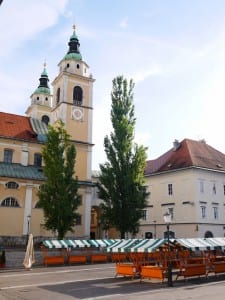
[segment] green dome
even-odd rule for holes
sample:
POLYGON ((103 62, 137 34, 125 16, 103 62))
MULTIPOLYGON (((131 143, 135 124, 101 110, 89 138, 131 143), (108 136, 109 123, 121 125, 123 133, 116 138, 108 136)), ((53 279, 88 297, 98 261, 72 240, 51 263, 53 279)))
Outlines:
POLYGON ((73 34, 71 36, 68 44, 69 48, 67 53, 64 57, 63 59, 66 60, 82 60, 82 57, 79 48, 80 44, 77 36, 75 32, 75 24, 73 27, 73 34))
POLYGON ((82 57, 80 53, 67 53, 64 57, 65 60, 72 60, 70 59, 75 60, 82 60, 82 57))
POLYGON ((43 94, 50 95, 50 89, 46 87, 38 87, 34 92, 33 94, 43 94))

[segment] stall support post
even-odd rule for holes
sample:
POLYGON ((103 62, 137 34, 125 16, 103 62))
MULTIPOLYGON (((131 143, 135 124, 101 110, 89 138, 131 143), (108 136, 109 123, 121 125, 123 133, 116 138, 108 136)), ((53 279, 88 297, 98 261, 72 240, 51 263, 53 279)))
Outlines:
POLYGON ((172 273, 172 266, 170 254, 170 249, 171 251, 170 244, 170 227, 168 223, 167 226, 167 234, 168 250, 168 271, 167 269, 168 275, 168 287, 172 287, 173 286, 172 273))
POLYGON ((167 276, 168 282, 167 280, 168 287, 172 287, 173 286, 172 273, 172 266, 170 254, 170 249, 171 251, 170 244, 170 225, 172 217, 170 213, 168 212, 164 214, 164 220, 167 225, 167 237, 168 251, 168 255, 167 272, 167 276))

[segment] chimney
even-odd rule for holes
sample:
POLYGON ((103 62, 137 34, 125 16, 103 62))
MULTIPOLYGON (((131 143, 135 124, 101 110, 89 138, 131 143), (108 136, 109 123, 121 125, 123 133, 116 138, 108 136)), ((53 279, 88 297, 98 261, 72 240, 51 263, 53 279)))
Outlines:
POLYGON ((173 151, 177 151, 179 149, 180 145, 181 145, 179 141, 175 139, 173 143, 173 151))

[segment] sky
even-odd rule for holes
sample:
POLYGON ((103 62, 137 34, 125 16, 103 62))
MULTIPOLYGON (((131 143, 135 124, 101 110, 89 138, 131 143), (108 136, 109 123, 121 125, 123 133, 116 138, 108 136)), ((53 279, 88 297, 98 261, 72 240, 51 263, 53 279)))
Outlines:
POLYGON ((48 75, 51 83, 58 74, 58 64, 68 50, 67 44, 72 33, 72 25, 76 24, 76 33, 79 39, 82 58, 89 66, 95 80, 93 95, 93 144, 94 142, 92 169, 97 170, 100 164, 106 161, 103 144, 104 137, 110 134, 111 128, 110 114, 112 81, 116 76, 121 75, 128 79, 133 79, 135 83, 134 94, 134 101, 136 121, 135 132, 135 142, 148 147, 147 154, 148 159, 155 159, 170 149, 175 139, 181 141, 185 138, 197 140, 205 139, 206 143, 225 154, 224 119, 225 81, 225 0, 107 0, 3 0, 0 9, 0 111, 23 115, 30 104, 30 96, 37 87, 44 62, 46 62, 48 75))

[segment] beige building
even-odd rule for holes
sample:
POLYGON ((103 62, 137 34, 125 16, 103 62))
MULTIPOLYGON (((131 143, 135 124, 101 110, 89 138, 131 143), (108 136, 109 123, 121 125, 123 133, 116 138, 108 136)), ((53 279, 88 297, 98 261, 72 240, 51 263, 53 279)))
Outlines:
POLYGON ((225 236, 225 155, 205 143, 205 141, 197 141, 185 139, 181 142, 175 141, 172 149, 156 159, 148 161, 145 173, 146 182, 149 188, 150 195, 148 201, 148 207, 143 213, 139 237, 149 237, 163 238, 166 231, 166 227, 163 216, 168 210, 172 216, 172 222, 170 226, 171 236, 173 235, 177 238, 198 237, 221 237, 225 236))
MULTIPOLYGON (((221 237, 225 236, 225 155, 208 145, 204 140, 200 141, 196 141, 185 138, 182 142, 175 141, 171 149, 156 159, 147 161, 145 172, 146 185, 148 186, 149 195, 147 208, 143 211, 143 215, 139 232, 136 236, 138 238, 162 238, 167 236, 167 226, 164 221, 164 214, 168 212, 172 215, 172 221, 170 225, 170 236, 178 238, 205 237, 221 237)), ((100 216, 100 212, 98 208, 101 201, 98 197, 96 186, 93 192, 93 203, 92 212, 93 228, 98 228, 97 231, 101 237, 118 238, 119 234, 111 229, 106 233, 99 222, 100 216)), ((98 173, 94 173, 94 181, 98 181, 98 173)), ((127 237, 132 238, 129 234, 127 237)))
MULTIPOLYGON (((46 231, 43 225, 43 212, 38 206, 37 192, 40 186, 45 180, 42 170, 43 165, 41 154, 41 150, 44 143, 47 130, 47 124, 54 124, 60 119, 65 123, 65 127, 72 141, 75 145, 77 151, 76 164, 76 174, 79 180, 79 192, 82 196, 82 204, 79 208, 81 218, 75 228, 75 236, 85 238, 89 238, 90 234, 90 230, 92 187, 91 169, 92 151, 92 140, 93 84, 94 80, 89 72, 89 67, 82 58, 79 48, 80 44, 74 28, 74 30, 68 44, 69 48, 66 54, 58 64, 59 68, 58 74, 52 83, 53 89, 53 93, 51 94, 48 82, 49 80, 45 66, 40 78, 40 83, 38 87, 31 96, 31 102, 26 112, 26 116, 21 116, 8 113, 0 112, 0 236, 22 236, 32 232, 34 236, 49 236, 52 234, 46 231)), ((74 235, 69 232, 68 235, 74 235)))

